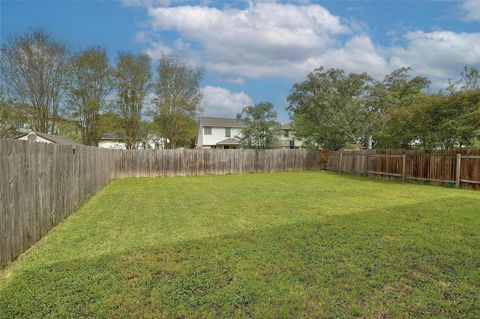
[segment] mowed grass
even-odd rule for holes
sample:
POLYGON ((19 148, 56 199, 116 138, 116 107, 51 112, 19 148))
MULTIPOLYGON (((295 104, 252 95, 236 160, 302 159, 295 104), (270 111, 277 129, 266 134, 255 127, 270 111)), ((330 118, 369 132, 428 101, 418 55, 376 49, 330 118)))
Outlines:
POLYGON ((322 318, 355 317, 378 318, 480 318, 480 192, 373 179, 322 172, 286 172, 288 173, 166 178, 134 178, 117 180, 108 185, 78 211, 53 230, 31 249, 0 272, 0 318, 6 318, 145 318, 322 318))

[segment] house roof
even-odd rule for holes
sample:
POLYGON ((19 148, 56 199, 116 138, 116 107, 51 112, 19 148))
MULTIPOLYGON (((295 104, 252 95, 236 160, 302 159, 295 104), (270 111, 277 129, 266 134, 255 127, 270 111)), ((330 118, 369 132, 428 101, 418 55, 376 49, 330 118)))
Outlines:
POLYGON ((245 123, 236 119, 237 118, 227 118, 207 117, 200 117, 199 120, 199 125, 202 126, 223 127, 246 127, 245 123))
POLYGON ((236 139, 232 138, 228 138, 226 139, 221 141, 215 144, 218 145, 238 145, 241 143, 236 139))
POLYGON ((54 135, 49 134, 40 132, 30 132, 19 136, 15 138, 17 139, 26 136, 32 133, 33 133, 40 137, 50 141, 57 144, 76 145, 82 145, 79 143, 62 136, 54 135))
MULTIPOLYGON (((245 123, 235 118, 230 118, 208 117, 200 117, 199 120, 199 125, 202 126, 223 127, 246 127, 245 123)), ((287 123, 281 125, 281 129, 286 130, 292 130, 292 128, 291 124, 287 123)))
POLYGON ((125 134, 122 132, 112 131, 108 131, 110 132, 106 132, 101 136, 100 140, 122 140, 126 139, 125 134))

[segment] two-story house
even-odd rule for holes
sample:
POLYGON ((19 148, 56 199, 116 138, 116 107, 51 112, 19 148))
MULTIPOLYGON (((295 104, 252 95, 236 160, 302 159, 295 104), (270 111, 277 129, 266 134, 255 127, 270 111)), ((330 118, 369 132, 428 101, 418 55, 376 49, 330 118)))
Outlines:
POLYGON ((197 148, 216 148, 225 149, 238 148, 240 144, 238 137, 246 126, 243 122, 233 118, 200 117, 198 123, 197 148))
POLYGON ((302 148, 303 144, 301 140, 297 139, 293 130, 290 124, 282 124, 281 128, 282 132, 281 136, 278 136, 275 144, 275 148, 284 148, 295 149, 302 148))
MULTIPOLYGON (((238 137, 242 135, 242 131, 246 126, 243 122, 233 118, 200 117, 198 123, 197 148, 214 148, 227 149, 238 148, 240 144, 238 137)), ((302 148, 302 143, 300 140, 296 139, 292 128, 289 124, 282 124, 282 136, 278 136, 274 148, 302 148)))

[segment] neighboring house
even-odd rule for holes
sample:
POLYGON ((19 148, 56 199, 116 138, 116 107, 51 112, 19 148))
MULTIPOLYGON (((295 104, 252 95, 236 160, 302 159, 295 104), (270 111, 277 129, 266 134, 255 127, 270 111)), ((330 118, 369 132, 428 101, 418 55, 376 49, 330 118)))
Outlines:
POLYGON ((295 149, 302 148, 303 144, 301 140, 297 139, 293 130, 290 124, 284 124, 281 126, 282 134, 282 135, 277 138, 277 142, 275 144, 275 148, 284 148, 295 149))
POLYGON ((57 144, 74 145, 80 145, 80 143, 74 141, 64 137, 60 136, 54 135, 38 132, 35 132, 31 131, 33 132, 26 133, 15 138, 15 139, 20 140, 26 140, 34 142, 40 142, 57 144))
POLYGON ((155 134, 148 134, 148 136, 143 139, 139 142, 137 144, 137 149, 165 149, 168 139, 159 136, 155 134))
MULTIPOLYGON (((240 144, 238 137, 242 134, 242 130, 247 126, 243 122, 233 118, 200 117, 198 121, 198 131, 196 147, 199 148, 215 148, 226 149, 239 148, 240 144)), ((302 148, 302 142, 295 138, 294 132, 289 124, 284 124, 282 127, 282 135, 278 137, 278 139, 274 146, 276 148, 302 148)))
MULTIPOLYGON (((107 132, 103 134, 99 141, 98 146, 99 148, 120 149, 126 149, 126 138, 124 133, 120 132, 116 132, 112 131, 113 132, 107 132)), ((141 141, 137 143, 137 149, 164 149, 165 145, 165 139, 157 136, 153 134, 149 134, 146 138, 141 141)))
POLYGON ((198 121, 198 131, 196 147, 199 148, 214 148, 227 149, 238 148, 240 144, 238 137, 246 126, 243 122, 236 119, 228 118, 200 117, 198 121))
POLYGON ((98 145, 99 148, 118 149, 126 149, 126 139, 124 134, 120 132, 116 132, 112 131, 113 132, 107 132, 103 134, 99 140, 98 145))

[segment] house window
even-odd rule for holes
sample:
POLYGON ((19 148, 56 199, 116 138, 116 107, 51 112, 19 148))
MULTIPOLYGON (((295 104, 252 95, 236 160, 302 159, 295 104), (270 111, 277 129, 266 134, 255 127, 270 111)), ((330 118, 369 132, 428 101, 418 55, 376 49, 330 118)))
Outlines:
POLYGON ((229 128, 225 128, 225 137, 231 137, 231 129, 229 128))
POLYGON ((212 128, 210 127, 204 127, 204 135, 212 135, 212 128))
POLYGON ((284 130, 284 137, 289 137, 289 130, 284 130))

